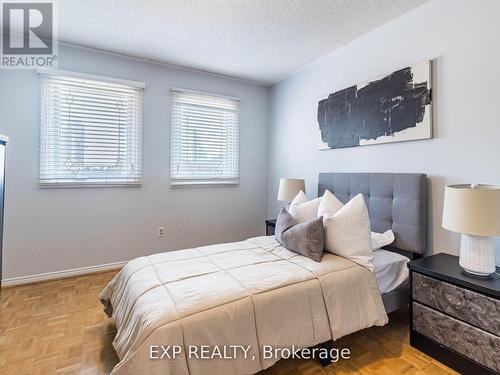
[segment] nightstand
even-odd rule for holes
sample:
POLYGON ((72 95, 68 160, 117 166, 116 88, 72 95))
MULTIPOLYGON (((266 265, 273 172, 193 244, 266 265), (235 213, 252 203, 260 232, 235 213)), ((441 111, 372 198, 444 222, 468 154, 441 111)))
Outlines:
POLYGON ((274 235, 275 233, 275 231, 276 219, 268 219, 265 221, 266 225, 266 234, 267 236, 274 235))
MULTIPOLYGON (((495 274, 489 277, 476 277, 466 274, 458 264, 458 257, 446 254, 439 254, 409 262, 411 291, 410 308, 410 345, 463 374, 500 374, 500 277, 495 274)), ((496 271, 500 273, 498 266, 496 271)))

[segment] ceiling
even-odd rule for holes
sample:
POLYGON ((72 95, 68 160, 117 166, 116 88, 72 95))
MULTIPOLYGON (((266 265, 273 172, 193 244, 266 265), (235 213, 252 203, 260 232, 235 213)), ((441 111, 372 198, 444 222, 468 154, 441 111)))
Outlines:
POLYGON ((267 84, 272 84, 304 65, 344 45, 350 41, 425 2, 425 0, 107 0, 54 0, 58 5, 59 37, 62 41, 142 58, 159 62, 212 72, 267 84))

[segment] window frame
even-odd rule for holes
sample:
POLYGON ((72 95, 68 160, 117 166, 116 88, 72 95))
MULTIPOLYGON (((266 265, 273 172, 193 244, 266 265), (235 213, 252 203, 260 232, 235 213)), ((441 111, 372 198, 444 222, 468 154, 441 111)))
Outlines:
MULTIPOLYGON (((139 187, 143 185, 143 92, 146 86, 144 82, 135 81, 97 75, 54 69, 37 69, 40 77, 40 104, 41 108, 40 113, 39 136, 39 169, 38 184, 39 188, 81 188, 104 187, 139 187), (54 76, 94 81, 104 84, 112 84, 126 86, 139 92, 137 107, 137 133, 136 146, 138 155, 137 160, 137 164, 139 167, 139 172, 136 180, 126 181, 130 177, 125 177, 122 181, 118 180, 114 181, 103 178, 101 182, 97 176, 94 181, 89 177, 90 182, 82 179, 75 179, 72 181, 65 179, 61 181, 56 178, 52 181, 42 181, 42 164, 44 159, 43 153, 48 151, 42 150, 45 136, 43 126, 46 105, 44 91, 45 87, 43 81, 44 76, 54 76)), ((50 156, 44 158, 50 160, 50 156)), ((81 145, 84 146, 84 140, 81 145)))
POLYGON ((238 186, 240 183, 240 145, 240 121, 241 99, 237 97, 201 91, 174 87, 172 87, 170 91, 170 97, 171 103, 170 108, 171 112, 170 121, 170 155, 169 178, 171 187, 188 187, 233 186, 238 186), (237 174, 236 178, 230 179, 222 179, 214 177, 210 178, 173 178, 172 170, 173 160, 173 145, 174 147, 173 131, 174 125, 173 120, 175 100, 174 95, 175 92, 185 93, 229 100, 236 102, 238 106, 237 113, 237 142, 234 143, 237 147, 237 174))

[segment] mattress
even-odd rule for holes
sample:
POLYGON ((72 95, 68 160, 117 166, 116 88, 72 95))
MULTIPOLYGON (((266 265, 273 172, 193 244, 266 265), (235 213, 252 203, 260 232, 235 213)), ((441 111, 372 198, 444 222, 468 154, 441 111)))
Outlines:
POLYGON ((257 237, 240 242, 214 245, 157 254, 132 260, 122 269, 101 293, 100 298, 107 314, 113 318, 117 327, 117 335, 112 343, 121 362, 112 370, 112 375, 146 374, 157 375, 252 374, 273 365, 280 357, 263 357, 263 347, 286 348, 292 345, 305 348, 375 325, 385 325, 388 320, 374 274, 357 264, 332 254, 326 254, 319 263, 285 249, 272 237, 257 237), (231 360, 218 359, 206 360, 187 355, 201 346, 221 347, 244 346, 249 350, 249 357, 239 356, 231 360), (151 350, 159 345, 182 348, 175 359, 151 359, 151 350))
POLYGON ((379 286, 380 293, 384 294, 396 289, 407 280, 409 273, 407 266, 407 264, 411 259, 397 253, 381 249, 381 250, 374 251, 374 255, 373 262, 375 275, 379 286))

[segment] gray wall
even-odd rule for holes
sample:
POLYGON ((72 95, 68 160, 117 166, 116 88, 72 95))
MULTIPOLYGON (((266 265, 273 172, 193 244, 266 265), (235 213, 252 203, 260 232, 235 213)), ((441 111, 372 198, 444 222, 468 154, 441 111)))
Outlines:
POLYGON ((10 136, 11 140, 8 145, 3 278, 7 278, 127 260, 149 253, 241 239, 263 234, 266 211, 267 183, 267 89, 260 86, 217 76, 163 66, 91 50, 61 46, 59 56, 59 69, 141 81, 145 81, 143 129, 143 153, 144 185, 139 188, 94 188, 40 189, 37 184, 38 172, 40 87, 38 74, 32 71, 13 71, 0 70, 0 133, 10 136), (240 132, 240 185, 235 187, 169 188, 170 103, 169 91, 172 86, 229 95, 241 98, 240 132), (167 237, 162 239, 156 237, 157 226, 166 226, 167 237))
POLYGON ((500 84, 500 24, 498 20, 500 1, 440 0, 430 2, 379 28, 305 67, 272 87, 270 94, 270 133, 269 150, 270 166, 269 177, 268 216, 276 216, 279 205, 276 199, 279 177, 305 178, 309 197, 316 196, 317 172, 347 171, 352 172, 421 172, 430 175, 430 226, 429 247, 431 253, 447 252, 457 255, 460 236, 440 228, 445 184, 474 182, 500 184, 500 124, 499 120, 500 84), (315 119, 318 99, 328 94, 366 80, 372 79, 426 59, 434 59, 434 139, 430 140, 325 151, 317 151, 317 123, 315 119))
POLYGON ((4 260, 4 278, 14 277, 127 260, 144 254, 205 244, 237 240, 263 233, 263 221, 266 216, 275 216, 279 206, 276 197, 279 177, 306 177, 309 196, 315 196, 318 172, 341 171, 422 172, 430 175, 431 203, 429 246, 432 252, 458 252, 459 236, 440 228, 440 222, 444 185, 449 183, 472 182, 500 183, 500 126, 498 119, 500 72, 499 26, 496 18, 500 11, 500 1, 482 0, 480 8, 474 1, 438 0, 429 3, 387 24, 293 74, 270 89, 232 79, 149 63, 91 50, 61 46, 59 65, 61 69, 142 81, 147 85, 144 97, 143 145, 144 185, 140 188, 105 188, 41 189, 37 187, 40 95, 38 75, 32 71, 0 71, 0 133, 12 137, 8 146, 4 260), (434 139, 430 140, 317 152, 315 117, 318 99, 329 93, 429 58, 434 58, 434 139), (238 187, 169 188, 169 134, 170 112, 169 89, 174 86, 241 97, 241 144, 240 157, 241 183, 238 187), (167 237, 159 240, 155 230, 161 225, 167 228, 167 237))

